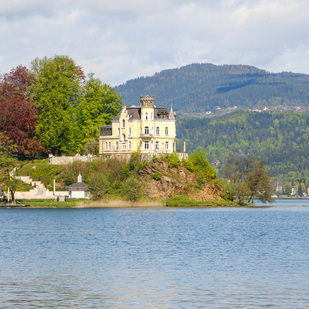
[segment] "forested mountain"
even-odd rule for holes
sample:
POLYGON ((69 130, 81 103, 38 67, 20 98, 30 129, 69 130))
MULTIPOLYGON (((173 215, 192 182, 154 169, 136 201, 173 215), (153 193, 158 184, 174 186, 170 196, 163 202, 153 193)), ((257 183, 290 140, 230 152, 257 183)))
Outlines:
POLYGON ((308 174, 309 162, 309 113, 300 113, 252 112, 244 111, 219 117, 206 118, 202 119, 187 119, 181 116, 177 120, 177 129, 178 145, 182 145, 185 140, 188 152, 193 152, 194 150, 205 149, 210 162, 214 162, 218 160, 223 163, 228 153, 231 152, 237 156, 252 155, 265 160, 265 164, 271 175, 271 176, 286 175, 291 171, 296 172, 299 177, 308 174))
POLYGON ((173 103, 176 112, 202 113, 208 111, 214 111, 217 107, 226 108, 236 106, 244 109, 269 106, 309 106, 309 75, 290 73, 286 72, 275 74, 251 66, 236 65, 191 64, 180 68, 165 70, 150 77, 142 77, 128 81, 124 84, 114 88, 123 98, 124 105, 138 105, 140 95, 148 94, 155 95, 158 106, 168 107, 173 103))

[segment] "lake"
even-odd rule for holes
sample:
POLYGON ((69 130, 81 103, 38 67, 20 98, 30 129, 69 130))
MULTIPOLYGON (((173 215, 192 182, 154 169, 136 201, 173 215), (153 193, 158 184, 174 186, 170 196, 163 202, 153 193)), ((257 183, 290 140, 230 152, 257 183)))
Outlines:
POLYGON ((0 247, 0 308, 169 308, 309 308, 309 200, 282 200, 269 207, 243 208, 164 208, 142 209, 120 208, 58 209, 0 209, 0 226, 1 230, 0 247))

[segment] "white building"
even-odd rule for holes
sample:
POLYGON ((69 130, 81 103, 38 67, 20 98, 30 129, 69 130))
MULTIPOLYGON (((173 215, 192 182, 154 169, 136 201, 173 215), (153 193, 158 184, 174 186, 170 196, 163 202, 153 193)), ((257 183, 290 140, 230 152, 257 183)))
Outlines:
POLYGON ((82 177, 80 173, 79 174, 77 178, 77 183, 75 183, 71 185, 68 187, 69 191, 69 198, 82 199, 89 199, 90 197, 87 191, 87 186, 86 184, 82 182, 82 177))

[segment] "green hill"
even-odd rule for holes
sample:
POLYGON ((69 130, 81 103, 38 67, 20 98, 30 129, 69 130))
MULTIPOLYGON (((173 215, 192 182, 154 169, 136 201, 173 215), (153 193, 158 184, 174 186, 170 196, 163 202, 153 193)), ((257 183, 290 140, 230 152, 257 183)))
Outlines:
POLYGON ((142 77, 127 81, 125 84, 115 87, 116 91, 123 96, 123 102, 128 105, 138 105, 140 95, 148 94, 156 96, 156 100, 160 106, 168 107, 173 103, 175 110, 179 112, 198 113, 202 113, 208 111, 214 111, 216 107, 227 108, 235 106, 242 109, 270 106, 309 106, 309 75, 290 73, 286 72, 275 74, 251 66, 241 65, 221 65, 219 66, 211 64, 192 64, 179 68, 166 70, 149 77, 142 77))
POLYGON ((219 117, 206 118, 200 119, 195 118, 191 119, 179 117, 177 121, 177 128, 178 144, 186 143, 188 152, 192 152, 199 149, 205 149, 210 162, 214 162, 218 159, 222 164, 230 151, 236 156, 252 155, 265 160, 265 164, 270 173, 274 177, 283 176, 283 179, 287 177, 289 173, 293 173, 291 180, 300 177, 309 176, 309 113, 304 113, 252 112, 244 111, 219 117))

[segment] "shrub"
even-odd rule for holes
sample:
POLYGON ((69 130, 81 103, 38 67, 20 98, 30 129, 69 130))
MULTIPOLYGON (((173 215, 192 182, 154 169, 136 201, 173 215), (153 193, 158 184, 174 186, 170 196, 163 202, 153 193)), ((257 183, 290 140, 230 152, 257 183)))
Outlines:
POLYGON ((180 163, 179 157, 176 154, 172 153, 174 154, 170 154, 168 158, 168 166, 171 168, 178 168, 180 163))
POLYGON ((93 174, 92 174, 88 181, 88 189, 95 200, 99 200, 103 198, 106 194, 110 193, 111 189, 111 184, 107 176, 100 173, 95 173, 93 174))
POLYGON ((162 174, 158 171, 156 171, 156 173, 152 175, 152 179, 154 179, 158 181, 161 180, 162 176, 162 174))
POLYGON ((142 182, 135 178, 131 176, 123 183, 122 188, 122 192, 124 196, 127 200, 135 202, 135 201, 139 200, 142 196, 142 188, 143 190, 142 182))
POLYGON ((139 170, 143 169, 148 166, 148 162, 139 162, 137 166, 138 171, 139 170))

